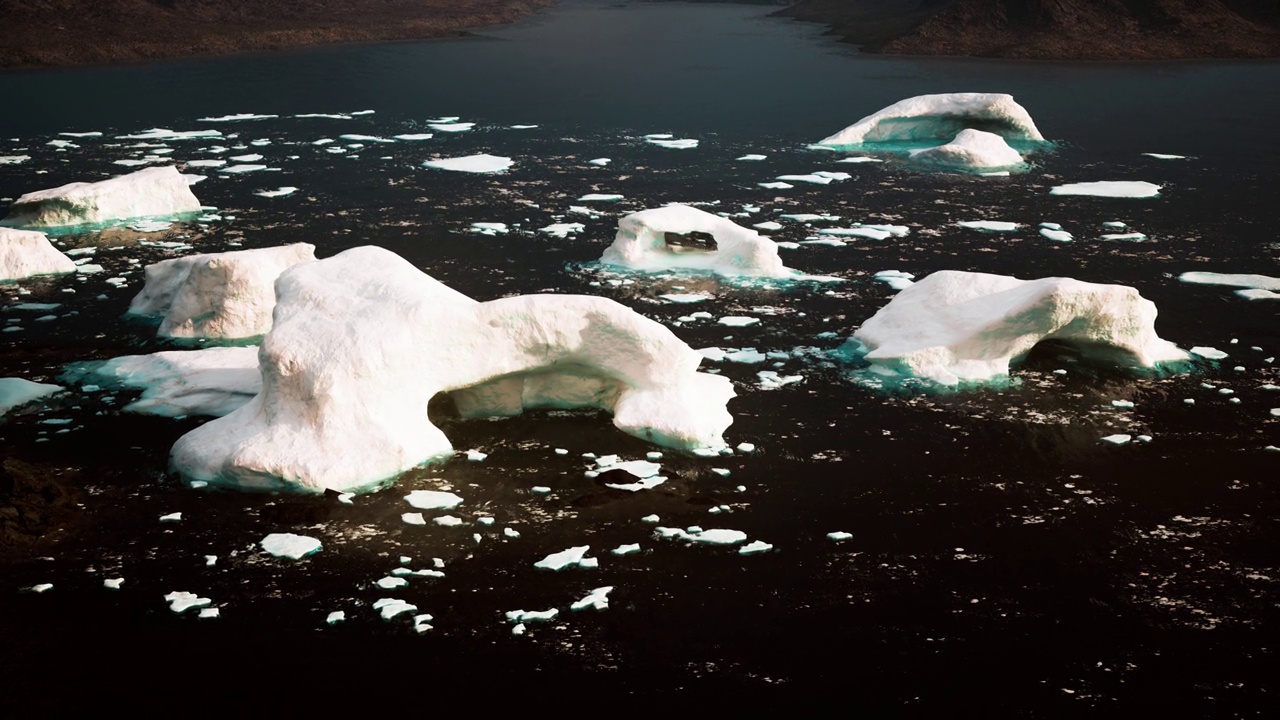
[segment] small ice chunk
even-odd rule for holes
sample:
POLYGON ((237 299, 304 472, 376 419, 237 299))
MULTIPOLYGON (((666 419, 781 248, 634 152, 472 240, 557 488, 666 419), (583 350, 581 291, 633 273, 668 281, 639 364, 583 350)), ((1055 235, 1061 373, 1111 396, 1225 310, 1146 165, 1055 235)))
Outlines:
POLYGON ((210 605, 213 601, 208 598, 203 598, 193 593, 182 591, 177 591, 166 594, 164 598, 170 605, 170 610, 175 613, 182 613, 189 609, 203 607, 210 605))
POLYGON ((402 521, 408 524, 421 526, 427 524, 422 513, 405 513, 401 515, 402 521))
POLYGON ((602 167, 607 165, 611 162, 611 158, 601 158, 589 159, 588 164, 602 167))
POLYGON ((794 186, 788 183, 779 181, 774 181, 772 182, 767 182, 757 183, 757 186, 768 189, 792 189, 794 186))
POLYGON ((835 161, 838 163, 860 164, 865 163, 880 163, 884 162, 883 160, 867 156, 852 156, 835 161))
POLYGON ((469 131, 477 124, 473 122, 448 122, 446 123, 428 123, 429 127, 439 132, 447 132, 452 133, 469 131))
POLYGON ((274 556, 297 560, 318 552, 323 548, 321 542, 316 538, 290 533, 273 533, 266 536, 260 543, 263 550, 274 556))
POLYGON ((463 524, 463 519, 450 515, 444 515, 433 519, 433 522, 438 525, 448 527, 455 527, 463 524))
POLYGON ((746 154, 735 159, 738 161, 760 161, 765 160, 768 156, 761 154, 746 154))
POLYGON ((1190 349, 1190 353, 1199 357, 1210 360, 1219 360, 1227 358, 1228 354, 1212 347, 1202 346, 1197 346, 1190 349))
POLYGON ((327 625, 334 625, 345 621, 346 619, 345 611, 337 610, 338 611, 333 611, 328 614, 325 621, 327 625))
POLYGON ((394 589, 408 585, 408 581, 400 577, 390 576, 379 579, 374 583, 378 588, 386 590, 394 589))
POLYGON ((119 590, 125 578, 108 578, 103 580, 103 586, 108 589, 119 590))
POLYGON ((1141 154, 1155 159, 1164 160, 1173 160, 1186 159, 1186 156, 1173 154, 1152 153, 1148 152, 1141 154))
POLYGON ((404 498, 412 507, 423 510, 451 509, 462 503, 464 498, 451 492, 427 490, 417 490, 410 493, 404 498))
POLYGON ((432 133, 415 133, 413 134, 402 134, 394 135, 392 139, 404 141, 422 141, 432 139, 435 135, 432 133))
POLYGON ((602 611, 608 609, 609 604, 608 599, 609 593, 614 589, 612 585, 594 589, 585 597, 571 604, 570 608, 573 612, 589 608, 602 611))
POLYGON ((533 565, 538 568, 558 571, 581 563, 590 547, 589 545, 572 547, 556 553, 552 553, 533 565))
POLYGON ((36 593, 42 593, 46 592, 54 587, 52 583, 40 583, 29 587, 30 591, 36 593))
POLYGON ((481 462, 488 457, 488 454, 477 450, 467 450, 465 454, 468 461, 473 462, 481 462))
POLYGON ((826 537, 831 540, 837 542, 841 542, 852 538, 853 534, 843 531, 835 531, 827 534, 826 537))
POLYGON ((623 556, 640 552, 641 548, 640 544, 636 543, 630 544, 622 544, 610 551, 612 555, 623 556))
POLYGON ((298 190, 298 187, 284 186, 273 190, 262 190, 254 193, 255 195, 266 198, 280 197, 292 194, 298 190))
POLYGON ((760 371, 757 374, 760 387, 765 390, 771 390, 779 388, 789 384, 797 383, 803 381, 803 376, 799 375, 794 375, 784 376, 775 371, 760 371))
POLYGON ((696 148, 700 142, 696 139, 675 139, 647 138, 646 141, 651 144, 670 149, 689 149, 696 148))
POLYGON ((202 608, 198 614, 198 618, 205 619, 217 618, 220 617, 220 609, 215 607, 211 608, 202 608))
POLYGON ((551 488, 547 486, 531 486, 531 492, 535 494, 547 494, 551 492, 551 488))
POLYGON ((377 600, 373 605, 373 609, 378 610, 384 620, 390 620, 399 615, 408 612, 415 612, 419 609, 416 606, 399 599, 387 598, 377 600))
POLYGON ((782 229, 783 225, 775 221, 763 221, 752 226, 767 231, 774 231, 782 229))
POLYGON ((493 236, 500 234, 505 234, 509 232, 508 224, 496 222, 473 222, 470 226, 472 232, 493 236))
POLYGON ((508 527, 503 527, 503 535, 508 538, 513 539, 518 539, 521 535, 520 533, 512 528, 508 527))
POLYGON ((744 327, 754 325, 760 322, 759 318, 740 316, 725 316, 718 319, 718 324, 733 327, 744 327))
POLYGON ((755 540, 743 546, 739 550, 739 554, 744 555, 750 555, 768 552, 774 549, 773 545, 759 540, 755 540))
POLYGON ((182 518, 182 512, 174 512, 172 513, 166 514, 159 517, 159 522, 180 522, 182 518))
POLYGON ((1067 184, 1053 187, 1049 193, 1053 195, 1066 195, 1089 196, 1116 198, 1150 198, 1158 196, 1161 186, 1143 181, 1098 181, 1067 184))
POLYGON ((522 624, 530 622, 547 622, 555 618, 560 611, 555 608, 542 611, 526 611, 522 610, 508 611, 505 616, 509 622, 522 624))
POLYGON ((262 160, 263 156, 260 154, 253 153, 237 156, 229 156, 229 160, 237 162, 252 163, 262 160))
POLYGON ((204 558, 206 567, 211 567, 216 565, 218 557, 217 555, 205 555, 204 558))
POLYGON ((585 226, 580 223, 556 223, 540 228, 539 231, 548 234, 561 238, 566 238, 571 234, 582 232, 585 226))
POLYGON ((280 116, 273 114, 263 114, 243 113, 214 117, 209 117, 199 118, 198 121, 203 122, 228 122, 253 121, 278 118, 280 116))
POLYGON ((1116 445, 1121 445, 1129 443, 1133 439, 1131 435, 1125 434, 1114 434, 1102 438, 1102 441, 1116 445))
POLYGON ((241 174, 266 170, 270 169, 268 166, 259 164, 238 164, 222 168, 219 172, 233 174, 241 174))
POLYGON ((625 196, 618 194, 589 193, 578 198, 578 201, 583 202, 609 202, 621 200, 625 196))
POLYGON ((1016 230, 1022 225, 1014 222, 977 220, 979 221, 960 221, 955 224, 961 227, 977 230, 985 232, 1011 232, 1016 230))
POLYGON ((659 516, 655 514, 652 514, 641 518, 641 521, 644 522, 654 524, 658 523, 660 520, 659 516))
POLYGON ((494 173, 503 172, 513 166, 512 158, 482 154, 467 156, 432 160, 422 163, 426 167, 451 171, 480 173, 494 173))
POLYGON ((671 293, 659 295, 658 297, 671 303, 686 304, 700 302, 707 300, 714 299, 714 296, 707 293, 671 293))
POLYGON ((1117 408, 1132 408, 1135 406, 1133 402, 1125 400, 1112 400, 1111 405, 1117 408))
POLYGON ((1046 238, 1058 242, 1070 242, 1074 239, 1071 233, 1064 230, 1043 227, 1039 229, 1039 233, 1046 238))

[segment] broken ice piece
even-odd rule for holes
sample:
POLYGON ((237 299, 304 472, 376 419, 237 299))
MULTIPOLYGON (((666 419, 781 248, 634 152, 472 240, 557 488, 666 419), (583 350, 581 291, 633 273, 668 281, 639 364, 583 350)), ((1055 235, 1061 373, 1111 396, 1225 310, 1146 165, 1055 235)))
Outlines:
POLYGON ((405 586, 409 583, 406 580, 400 577, 388 576, 378 580, 374 583, 379 589, 390 590, 405 586))
POLYGON ((827 534, 826 537, 831 540, 837 542, 841 542, 852 538, 853 534, 843 531, 836 531, 827 534))
POLYGON ((298 560, 309 555, 319 552, 322 548, 321 542, 315 538, 289 533, 272 533, 259 542, 263 550, 274 556, 298 560))
POLYGON ((1134 403, 1130 401, 1124 400, 1112 400, 1111 403, 1112 406, 1118 408, 1134 408, 1134 403))
POLYGON ((103 580, 103 586, 108 589, 119 590, 125 578, 109 578, 103 580))
POLYGON ((450 509, 463 502, 463 498, 453 493, 449 492, 426 490, 417 490, 408 494, 405 499, 412 507, 423 510, 450 509))
POLYGON ((1215 348, 1202 346, 1197 346, 1190 349, 1190 353, 1202 358, 1212 360, 1219 360, 1228 357, 1228 354, 1215 348))
POLYGON ((1127 434, 1114 434, 1102 438, 1101 441, 1117 445, 1121 445, 1129 443, 1132 439, 1132 436, 1127 434))
POLYGON ((333 625, 342 622, 346 620, 345 611, 338 610, 330 612, 326 618, 326 624, 333 625))
POLYGON ((613 586, 607 586, 594 589, 585 597, 571 604, 570 608, 573 612, 589 608, 602 611, 608 609, 608 594, 613 590, 613 586))
POLYGON ((755 444, 744 442, 739 444, 736 448, 739 452, 745 453, 749 454, 754 452, 756 448, 755 444))
POLYGON ((622 544, 612 550, 611 554, 619 556, 623 556, 640 552, 641 548, 640 544, 636 543, 630 544, 622 544))
POLYGON ((403 522, 412 525, 425 525, 426 523, 422 513, 403 513, 401 516, 403 522))
POLYGON ((742 546, 739 550, 739 554, 744 555, 750 555, 768 552, 774 549, 774 545, 758 540, 757 540, 742 546))
POLYGON ((182 512, 174 512, 164 515, 160 516, 159 521, 162 522, 177 522, 181 521, 182 517, 182 512))
POLYGON ((453 527, 463 525, 463 520, 455 516, 449 515, 433 518, 433 522, 438 525, 448 527, 453 527))
POLYGON ((53 588, 53 583, 41 583, 32 586, 28 589, 32 592, 37 593, 44 593, 53 588))
POLYGON ((503 533, 505 537, 513 539, 519 538, 521 535, 519 532, 509 527, 503 527, 503 533))
POLYGON ((170 609, 175 613, 181 613, 191 608, 205 607, 213 602, 208 598, 202 598, 193 593, 182 591, 175 591, 164 596, 165 600, 170 603, 170 609))
POLYGON ((202 608, 197 616, 203 619, 216 618, 220 617, 220 612, 219 608, 214 607, 210 608, 202 608))
POLYGON ((399 615, 406 612, 416 612, 418 608, 416 606, 399 599, 388 598, 384 598, 377 601, 373 604, 373 609, 378 610, 384 620, 390 620, 399 615))
POLYGON ((505 614, 508 621, 521 624, 529 622, 546 622, 555 618, 560 611, 555 608, 542 611, 527 611, 521 610, 509 611, 505 614))
POLYGON ((535 567, 557 571, 575 565, 579 565, 584 561, 585 553, 590 549, 589 545, 572 547, 549 555, 534 564, 535 567))

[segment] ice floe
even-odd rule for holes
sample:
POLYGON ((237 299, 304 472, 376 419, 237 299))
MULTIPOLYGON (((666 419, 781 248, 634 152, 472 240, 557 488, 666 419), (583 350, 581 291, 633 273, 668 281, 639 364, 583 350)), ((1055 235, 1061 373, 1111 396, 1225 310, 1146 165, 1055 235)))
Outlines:
POLYGON ((261 376, 258 370, 258 351, 256 347, 216 347, 199 350, 166 351, 145 355, 124 356, 101 362, 92 362, 70 367, 64 377, 67 381, 92 383, 103 389, 128 388, 144 390, 140 398, 124 407, 124 411, 172 417, 192 415, 223 416, 243 406, 261 390, 261 376))
POLYGON ((129 305, 131 314, 163 317, 157 335, 164 337, 239 339, 260 336, 270 329, 276 300, 274 286, 276 278, 289 267, 315 260, 314 246, 305 242, 284 246, 179 257, 148 265, 145 270, 145 286, 129 305))
POLYGON ((172 166, 150 168, 97 182, 79 182, 21 195, 11 206, 3 224, 27 227, 50 227, 105 223, 110 221, 159 216, 168 216, 200 212, 200 203, 192 193, 185 178, 172 166))
POLYGON ((274 556, 297 560, 316 553, 322 550, 322 543, 317 538, 289 533, 273 533, 266 536, 259 544, 265 552, 274 556))
POLYGON ((747 541, 747 536, 745 532, 731 529, 709 529, 705 530, 699 527, 690 527, 685 529, 665 527, 656 527, 654 537, 662 539, 677 539, 695 543, 717 545, 735 545, 747 541))
POLYGON ((1008 374, 1010 363, 1023 358, 1038 342, 1053 341, 1070 346, 1094 360, 1125 366, 1149 367, 1188 359, 1187 353, 1155 335, 1156 306, 1130 287, 1087 283, 1068 278, 1049 278, 1027 281, 1005 276, 955 271, 939 271, 903 290, 852 335, 856 347, 880 374, 926 378, 944 385, 987 380, 1008 374))
POLYGON ((423 510, 451 509, 462 503, 464 499, 451 492, 441 491, 417 490, 409 493, 405 499, 412 507, 423 510))
POLYGON ((1113 198, 1149 198, 1158 197, 1162 186, 1143 181, 1097 181, 1066 184, 1051 188, 1050 194, 1064 196, 1091 196, 1113 198))
POLYGON ((71 273, 77 270, 75 263, 66 255, 56 249, 42 232, 0 227, 0 282, 14 282, 41 275, 71 273))
POLYGON ((300 188, 289 186, 284 186, 273 190, 263 190, 255 192, 255 195, 266 198, 270 198, 286 196, 292 194, 300 188))
POLYGON ((561 238, 567 238, 568 235, 581 232, 585 229, 583 223, 555 223, 541 228, 538 231, 544 233, 561 238))
POLYGON ((819 145, 839 147, 872 143, 951 139, 962 130, 972 127, 994 132, 1007 139, 1034 141, 1044 140, 1028 112, 1007 94, 985 93, 950 93, 919 96, 905 99, 878 111, 839 132, 820 141, 819 145))
POLYGON ((614 590, 613 586, 605 586, 594 589, 585 597, 571 604, 570 610, 574 611, 578 611, 590 608, 595 610, 602 611, 608 609, 609 605, 608 595, 614 590))
POLYGON ((700 142, 696 139, 674 139, 651 137, 646 139, 646 142, 662 147, 670 149, 689 149, 696 148, 700 142))
POLYGON ((753 230, 742 227, 725 218, 685 205, 674 204, 629 214, 620 219, 614 241, 601 257, 601 263, 644 271, 676 269, 699 270, 727 276, 750 276, 784 278, 794 278, 799 274, 783 265, 774 242, 753 230))
POLYGON ((1229 274, 1210 272, 1185 272, 1178 276, 1179 280, 1185 283, 1215 285, 1242 288, 1234 293, 1249 300, 1274 299, 1280 299, 1280 278, 1256 274, 1229 274))
POLYGON ((570 548, 549 555, 534 564, 536 568, 558 571, 574 566, 582 565, 586 559, 586 554, 590 548, 589 544, 570 548))
POLYGON ((449 122, 445 123, 428 123, 429 127, 439 132, 445 132, 452 133, 468 131, 474 128, 475 123, 467 122, 449 122))
POLYGON ((729 380, 696 371, 702 358, 663 326, 605 298, 534 294, 478 303, 439 283, 393 253, 377 247, 357 247, 327 259, 293 266, 277 279, 274 323, 259 352, 263 391, 242 408, 180 437, 171 454, 172 467, 188 479, 247 489, 305 491, 375 489, 409 468, 451 454, 449 439, 426 419, 427 402, 440 391, 450 391, 464 417, 519 414, 525 407, 596 407, 611 410, 617 428, 660 445, 688 449, 723 446, 722 433, 733 420, 725 406, 734 393, 729 380))
POLYGON ((222 132, 214 130, 175 131, 163 128, 154 128, 139 133, 117 136, 118 139, 153 140, 164 140, 168 141, 222 138, 222 132))
POLYGON ((16 408, 62 391, 62 387, 56 384, 38 383, 21 378, 7 377, 0 379, 0 415, 6 414, 16 408))
POLYGON ((212 604, 212 599, 200 597, 197 594, 184 591, 175 591, 165 595, 164 598, 169 604, 170 610, 175 613, 180 614, 191 608, 202 608, 212 604))
POLYGON ((474 155, 425 161, 423 165, 431 168, 452 171, 478 173, 494 173, 503 172, 513 166, 513 160, 510 158, 485 154, 474 155))
POLYGON ((273 114, 264 114, 243 113, 239 114, 232 114, 223 116, 199 118, 198 121, 205 122, 229 122, 252 121, 278 118, 280 116, 273 114))
POLYGON ((1021 227, 1021 224, 1015 222, 978 220, 980 221, 960 221, 956 223, 957 226, 981 231, 995 233, 1012 232, 1021 227))

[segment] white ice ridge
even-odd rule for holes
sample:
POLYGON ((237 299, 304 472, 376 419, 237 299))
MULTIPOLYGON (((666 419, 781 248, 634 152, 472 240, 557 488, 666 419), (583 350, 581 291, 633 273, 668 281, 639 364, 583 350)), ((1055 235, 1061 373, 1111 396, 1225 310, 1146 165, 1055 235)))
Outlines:
POLYGON ((117 220, 200 212, 200 203, 191 191, 186 179, 172 166, 148 168, 129 174, 91 183, 79 182, 24 194, 13 202, 3 224, 30 227, 50 227, 102 223, 117 220))
POLYGON ((162 261, 145 267, 145 287, 132 301, 128 312, 132 314, 164 317, 157 332, 160 337, 239 339, 260 336, 270 330, 275 299, 274 282, 283 271, 297 264, 315 260, 313 244, 299 243, 286 246, 187 256, 162 261))
POLYGON ((902 291, 852 335, 868 351, 865 357, 882 374, 923 377, 945 385, 984 380, 1008 374, 1009 364, 1026 356, 1037 343, 1050 340, 1078 348, 1081 353, 1116 365, 1151 367, 1162 362, 1186 361, 1188 354, 1156 335, 1154 324, 1158 309, 1131 287, 1087 283, 1068 278, 1048 278, 1026 281, 1007 276, 957 271, 938 271, 902 291))
POLYGON ((1280 278, 1276 278, 1257 274, 1227 274, 1211 272, 1187 272, 1180 275, 1178 279, 1183 282, 1198 284, 1216 285, 1241 288, 1236 294, 1251 300, 1268 299, 1280 299, 1280 278))
POLYGON ((70 273, 77 271, 73 260, 54 247, 43 233, 39 232, 0 227, 0 282, 19 281, 36 275, 70 273))
POLYGON ((145 355, 123 356, 100 363, 70 368, 64 379, 83 381, 109 390, 121 387, 144 390, 141 397, 125 407, 124 411, 172 417, 199 415, 221 417, 243 406, 261 391, 261 376, 258 369, 258 347, 219 347, 185 351, 166 351, 145 355))
POLYGON ((452 391, 458 410, 466 417, 519 414, 525 407, 595 407, 613 411, 614 425, 625 432, 667 447, 691 449, 723 446, 722 433, 733 421, 725 406, 735 393, 728 379, 696 371, 702 358, 666 327, 606 298, 565 295, 526 295, 479 303, 436 281, 387 249, 359 246, 331 258, 292 267, 277 279, 274 326, 263 340, 259 356, 263 388, 248 404, 181 437, 171 451, 171 467, 189 480, 250 490, 315 492, 373 490, 391 481, 400 473, 453 452, 448 438, 426 418, 429 400, 440 392, 452 391))
POLYGON ((868 143, 931 140, 949 140, 962 130, 971 128, 992 132, 1010 140, 1045 141, 1028 112, 1007 94, 985 93, 949 93, 913 97, 898 102, 862 119, 841 131, 820 141, 819 145, 846 146, 868 143))
POLYGON ((496 173, 505 171, 513 165, 513 161, 509 158, 484 154, 479 154, 464 157, 448 158, 426 161, 422 165, 432 168, 453 171, 480 173, 496 173))
POLYGON ((1143 181, 1098 181, 1092 182, 1075 183, 1052 187, 1049 194, 1065 196, 1091 196, 1117 198, 1150 198, 1159 196, 1161 186, 1143 181))
POLYGON ((796 277, 799 273, 784 266, 775 242, 753 230, 742 227, 725 218, 685 205, 674 204, 629 214, 620 219, 614 242, 601 256, 602 263, 646 271, 677 269, 701 270, 727 276, 750 276, 784 278, 796 277), (691 233, 714 238, 713 243, 696 246, 692 242, 685 244, 684 239, 692 240, 691 233))
POLYGON ((910 151, 910 157, 913 162, 934 167, 973 170, 978 169, 1007 168, 1021 166, 1024 162, 1022 156, 1005 142, 1005 138, 993 133, 971 129, 963 129, 949 143, 935 147, 910 151))

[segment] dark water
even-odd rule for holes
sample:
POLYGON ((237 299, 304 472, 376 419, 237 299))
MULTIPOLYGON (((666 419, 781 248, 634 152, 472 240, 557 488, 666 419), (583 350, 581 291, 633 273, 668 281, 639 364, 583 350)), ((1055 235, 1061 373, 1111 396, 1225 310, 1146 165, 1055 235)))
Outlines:
MULTIPOLYGON (((809 699, 861 714, 1107 715, 1248 716, 1273 714, 1280 538, 1277 484, 1280 394, 1261 387, 1280 382, 1278 304, 1175 281, 1188 269, 1279 275, 1274 206, 1279 66, 1273 63, 1092 66, 863 58, 806 25, 767 19, 751 6, 567 4, 528 23, 457 41, 334 48, 265 57, 0 75, 0 94, 26 110, 0 117, 0 155, 31 154, 29 162, 0 166, 0 196, 123 172, 113 161, 147 152, 113 136, 150 127, 216 128, 236 138, 167 142, 176 161, 257 153, 275 170, 231 177, 205 167, 195 193, 222 218, 145 235, 122 229, 59 238, 64 248, 95 244, 103 273, 5 287, 4 321, 24 329, 0 335, 0 374, 53 381, 67 362, 164 349, 149 326, 121 318, 149 263, 187 251, 139 242, 184 242, 200 252, 311 241, 322 258, 358 244, 382 244, 477 300, 531 292, 601 293, 671 326, 688 344, 789 352, 781 367, 711 363, 739 384, 727 440, 759 449, 711 461, 666 453, 664 486, 636 494, 611 491, 585 476, 587 452, 639 458, 652 449, 593 413, 538 413, 499 422, 439 420, 456 447, 490 454, 409 473, 395 488, 342 505, 332 498, 281 498, 186 491, 164 474, 169 445, 201 419, 166 420, 121 413, 122 398, 76 392, 9 416, 0 428, 4 454, 35 469, 15 494, 36 537, 5 544, 0 592, 0 702, 18 709, 241 707, 248 701, 291 710, 468 702, 478 711, 532 702, 564 712, 624 712, 647 700, 674 711, 809 699), (954 269, 1132 284, 1160 307, 1159 333, 1182 346, 1211 345, 1231 355, 1188 374, 1152 378, 1088 369, 1046 353, 1016 371, 1011 386, 949 393, 877 393, 827 354, 893 295, 870 274, 890 268, 917 274, 954 269), (782 251, 789 266, 844 282, 782 286, 674 276, 617 276, 594 265, 623 213, 673 201, 702 202, 746 225, 801 211, 910 226, 908 237, 782 251), (897 162, 854 166, 804 146, 901 97, 936 91, 1011 91, 1059 148, 1033 156, 1031 172, 1002 179, 919 173, 897 162), (669 526, 733 527, 776 547, 760 556, 651 538, 650 513, 669 526), (450 488, 464 497, 460 528, 404 525, 405 491, 450 488), (1123 201, 1049 196, 1056 183, 1108 179, 1148 180, 1165 186, 1159 199, 1123 201), (332 152, 318 138, 424 132, 426 119, 446 113, 479 123, 473 131, 332 152), (515 168, 496 177, 427 171, 423 159, 480 152, 513 157, 515 168), (254 546, 268 532, 313 534, 326 549, 299 564, 270 558, 254 546), (434 630, 418 636, 404 616, 385 623, 370 606, 380 597, 401 597, 434 616, 434 630), (372 586, 404 557, 415 570, 442 558, 446 575, 389 592, 372 586), (240 112, 287 114, 375 109, 350 121, 288 118, 211 125, 196 118, 240 112), (543 573, 532 564, 549 553, 589 543, 601 567, 543 573), (756 186, 780 174, 844 169, 851 180, 775 191, 756 186), (212 598, 221 618, 171 614, 161 596, 180 589, 212 598), (562 615, 515 638, 504 612, 554 608, 562 615), (762 318, 750 329, 677 321, 691 310, 762 318), (1023 232, 988 236, 953 226, 971 218, 1021 221, 1023 232), (1122 220, 1151 239, 1141 244, 1099 241, 1104 220, 1122 220), (609 611, 569 612, 570 603, 599 586, 614 585, 609 611), (589 191, 625 195, 594 217, 567 213, 589 191), (640 136, 661 131, 701 140, 694 150, 656 148, 640 136), (698 306, 664 304, 656 297, 677 287, 716 295, 698 306), (1033 231, 1039 221, 1060 222, 1077 241, 1053 244, 1033 231), (104 131, 63 150, 44 144, 60 131, 104 131), (765 391, 755 376, 763 368, 805 380, 765 391), (1098 440, 1115 432, 1152 435, 1152 442, 1111 448, 1098 440), (583 222, 584 231, 560 240, 536 230, 553 222, 583 222), (19 302, 61 302, 49 322, 11 306, 19 302), (470 222, 507 222, 512 232, 492 237, 469 232, 470 222), (636 541, 644 552, 616 558, 609 549, 636 541), (287 185, 301 190, 275 199, 253 193, 287 185), (1188 160, 1156 161, 1140 152, 1182 153, 1188 160), (329 611, 346 610, 345 624, 325 626, 329 611)), ((816 229, 785 221, 775 240, 802 241, 816 229)))

